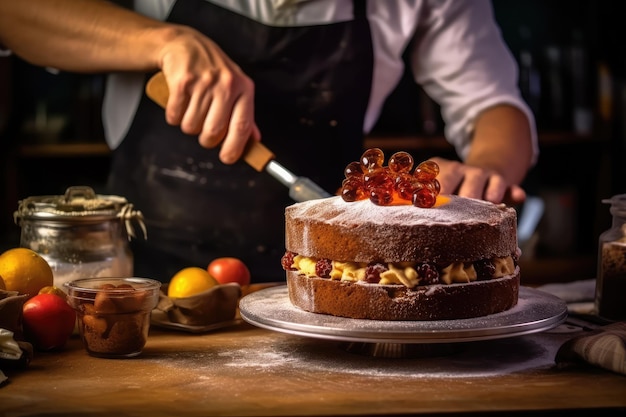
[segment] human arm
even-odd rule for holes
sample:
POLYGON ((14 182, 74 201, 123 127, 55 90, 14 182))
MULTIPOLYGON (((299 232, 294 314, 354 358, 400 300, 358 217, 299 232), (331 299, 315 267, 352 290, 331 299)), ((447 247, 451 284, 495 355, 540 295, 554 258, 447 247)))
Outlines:
POLYGON ((531 127, 525 114, 518 109, 508 105, 497 105, 482 112, 477 118, 472 143, 467 156, 463 163, 437 157, 433 158, 440 166, 441 170, 439 177, 443 193, 453 193, 472 198, 480 198, 497 203, 503 201, 512 204, 522 203, 525 199, 527 193, 519 186, 532 164, 533 150, 531 136, 531 127))
POLYGON ((490 3, 484 0, 464 1, 449 0, 429 3, 430 9, 419 29, 411 59, 411 64, 417 80, 424 87, 425 91, 441 105, 443 118, 446 123, 446 137, 455 147, 462 163, 435 157, 441 169, 442 192, 499 202, 520 203, 525 199, 525 193, 519 185, 539 154, 533 115, 522 99, 517 86, 517 66, 502 38, 493 16, 490 3))
POLYGON ((170 92, 166 113, 168 123, 180 126, 182 132, 197 136, 201 146, 214 147, 221 143, 220 158, 225 163, 233 163, 240 157, 249 138, 260 139, 260 134, 254 120, 254 85, 235 63, 230 60, 218 46, 200 33, 188 27, 171 24, 152 19, 102 0, 32 0, 26 1, 0 0, 0 42, 22 58, 36 65, 52 67, 67 71, 81 72, 134 71, 148 72, 160 69, 165 74, 170 92))

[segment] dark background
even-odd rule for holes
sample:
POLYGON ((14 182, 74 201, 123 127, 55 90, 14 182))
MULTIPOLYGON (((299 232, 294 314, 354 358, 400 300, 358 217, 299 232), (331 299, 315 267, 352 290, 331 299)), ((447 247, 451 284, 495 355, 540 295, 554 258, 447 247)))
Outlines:
MULTIPOLYGON (((573 278, 591 276, 594 272, 598 234, 610 226, 608 208, 600 200, 626 191, 626 57, 623 19, 626 15, 626 2, 615 0, 493 0, 496 17, 506 41, 520 65, 520 88, 536 115, 541 149, 539 161, 523 183, 529 194, 541 197, 546 204, 546 210, 527 258, 556 260, 573 266, 573 278)), ((0 170, 0 250, 19 245, 19 228, 13 223, 13 214, 19 199, 35 195, 62 194, 70 185, 91 185, 98 193, 103 190, 109 165, 109 155, 104 143, 100 114, 104 74, 54 74, 11 56, 0 58, 0 170)), ((442 138, 442 126, 437 106, 413 83, 408 73, 390 98, 378 123, 371 136, 375 138, 409 138, 414 156, 425 159, 435 154, 454 157, 453 153, 442 138)), ((398 146, 387 140, 389 151, 398 146)), ((549 268, 550 264, 539 263, 539 269, 549 268)))

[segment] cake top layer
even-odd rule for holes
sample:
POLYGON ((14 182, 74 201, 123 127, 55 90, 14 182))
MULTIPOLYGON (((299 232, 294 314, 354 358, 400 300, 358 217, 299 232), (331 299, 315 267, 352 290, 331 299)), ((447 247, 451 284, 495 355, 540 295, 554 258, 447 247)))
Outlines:
POLYGON ((376 205, 367 199, 353 202, 346 202, 341 197, 337 196, 321 200, 312 200, 294 204, 288 207, 286 211, 289 217, 319 221, 344 227, 355 223, 359 224, 368 223, 376 225, 394 225, 403 226, 418 225, 422 226, 485 223, 491 225, 495 225, 502 221, 503 217, 515 216, 515 210, 503 204, 495 204, 486 201, 461 197, 454 195, 438 196, 438 203, 433 208, 421 208, 404 204, 385 206, 376 205))

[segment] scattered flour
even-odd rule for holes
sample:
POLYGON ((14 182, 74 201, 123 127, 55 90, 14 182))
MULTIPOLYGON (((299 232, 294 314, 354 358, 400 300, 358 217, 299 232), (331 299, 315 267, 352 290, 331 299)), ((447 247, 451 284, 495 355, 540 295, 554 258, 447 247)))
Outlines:
MULTIPOLYGON (((184 373, 191 369, 199 375, 226 374, 237 378, 243 372, 283 375, 353 375, 386 378, 476 378, 526 372, 554 367, 556 353, 561 345, 572 336, 565 324, 541 332, 508 337, 485 339, 464 339, 460 341, 436 340, 427 343, 415 338, 413 344, 385 343, 369 343, 364 339, 352 338, 358 342, 342 341, 336 338, 314 337, 308 332, 276 331, 244 333, 229 347, 212 347, 209 342, 206 348, 186 351, 183 345, 176 355, 163 358, 155 356, 149 359, 171 368, 180 368, 184 373)), ((546 293, 523 289, 517 306, 510 310, 490 317, 448 322, 445 327, 460 333, 466 324, 473 330, 512 325, 511 320, 522 323, 553 316, 564 308, 561 302, 555 303, 556 298, 546 293)), ((270 318, 281 323, 296 323, 333 329, 340 318, 327 317, 320 323, 317 316, 302 312, 289 304, 283 288, 276 288, 248 296, 240 307, 249 314, 261 311, 266 318, 256 322, 261 323, 270 318), (257 302, 263 306, 254 308, 257 302)), ((397 326, 411 326, 405 331, 416 331, 416 325, 425 333, 435 331, 443 325, 428 321, 420 324, 398 322, 393 327, 393 331, 401 331, 397 326)), ((351 332, 359 333, 359 322, 370 334, 382 325, 368 320, 357 320, 350 324, 351 332)), ((383 329, 390 331, 388 323, 383 329)))
POLYGON ((149 360, 162 361, 164 366, 176 368, 192 369, 199 374, 238 372, 244 369, 252 373, 278 373, 282 375, 289 373, 327 373, 395 378, 466 378, 487 377, 548 368, 555 366, 554 358, 557 350, 568 336, 557 332, 546 332, 537 334, 494 340, 445 344, 427 344, 424 352, 413 353, 410 348, 405 357, 396 358, 374 356, 371 352, 372 344, 355 344, 315 339, 280 333, 270 333, 263 337, 244 338, 240 346, 229 350, 181 351, 173 357, 168 356, 167 361, 156 357, 149 360))

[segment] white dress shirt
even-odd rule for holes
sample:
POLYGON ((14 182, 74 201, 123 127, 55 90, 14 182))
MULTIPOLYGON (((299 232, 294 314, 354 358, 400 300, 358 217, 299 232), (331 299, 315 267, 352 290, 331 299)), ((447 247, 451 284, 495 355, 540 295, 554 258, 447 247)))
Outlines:
MULTIPOLYGON (((402 56, 409 43, 413 41, 410 59, 411 69, 415 79, 441 107, 446 139, 454 145, 459 156, 464 159, 468 153, 476 116, 482 111, 497 104, 508 104, 519 108, 527 115, 533 132, 534 161, 538 154, 534 116, 522 98, 517 85, 518 75, 517 64, 507 47, 494 18, 490 0, 377 0, 367 2, 367 16, 370 24, 374 55, 372 88, 363 128, 364 133, 369 132, 376 123, 385 100, 394 89, 402 76, 404 69, 402 56)), ((275 26, 321 25, 353 19, 352 0, 206 0, 265 24, 275 26)), ((111 148, 117 147, 129 128, 142 94, 144 74, 111 74, 108 80, 103 109, 103 120, 107 142, 111 148)), ((160 20, 165 19, 175 0, 135 0, 135 7, 138 12, 160 20)))

